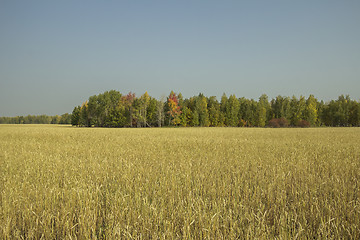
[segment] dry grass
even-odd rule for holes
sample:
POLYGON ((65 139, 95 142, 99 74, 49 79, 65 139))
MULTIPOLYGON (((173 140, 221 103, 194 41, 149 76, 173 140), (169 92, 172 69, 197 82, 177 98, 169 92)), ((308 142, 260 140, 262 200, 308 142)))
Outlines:
POLYGON ((360 239, 360 128, 276 129, 208 128, 146 129, 101 129, 43 125, 0 125, 0 239, 218 239, 307 239, 360 239))

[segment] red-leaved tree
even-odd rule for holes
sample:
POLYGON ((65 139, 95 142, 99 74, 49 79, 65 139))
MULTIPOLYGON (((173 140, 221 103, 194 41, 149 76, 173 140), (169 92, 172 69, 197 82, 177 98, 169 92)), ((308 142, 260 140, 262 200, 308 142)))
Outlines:
POLYGON ((170 121, 173 126, 178 125, 180 122, 180 118, 181 110, 179 104, 178 98, 176 94, 172 91, 171 92, 167 100, 167 102, 169 110, 167 113, 168 113, 170 117, 170 121))

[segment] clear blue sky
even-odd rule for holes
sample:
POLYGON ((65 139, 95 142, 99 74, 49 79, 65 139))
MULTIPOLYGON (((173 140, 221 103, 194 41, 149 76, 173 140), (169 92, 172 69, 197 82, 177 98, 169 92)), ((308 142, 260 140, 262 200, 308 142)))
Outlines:
POLYGON ((314 94, 318 99, 328 100, 335 99, 341 94, 349 94, 353 99, 360 100, 360 0, 279 1, 275 0, 229 1, 147 1, 72 1, 37 1, 0 0, 0 116, 11 116, 33 114, 45 114, 52 115, 70 112, 90 96, 114 89, 123 93, 134 92, 139 96, 146 91, 153 97, 167 96, 171 90, 189 97, 203 93, 207 96, 216 95, 219 99, 223 93, 257 99, 264 92, 271 98, 278 95, 295 96, 314 94))

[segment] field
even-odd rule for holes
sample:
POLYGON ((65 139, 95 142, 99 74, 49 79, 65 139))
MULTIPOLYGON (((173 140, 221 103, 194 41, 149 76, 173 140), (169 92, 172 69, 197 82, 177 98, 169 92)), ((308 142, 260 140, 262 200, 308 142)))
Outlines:
POLYGON ((67 126, 39 125, 0 125, 0 239, 228 239, 305 239, 360 239, 360 128, 275 129, 245 128, 184 128, 118 129, 78 128, 67 126))

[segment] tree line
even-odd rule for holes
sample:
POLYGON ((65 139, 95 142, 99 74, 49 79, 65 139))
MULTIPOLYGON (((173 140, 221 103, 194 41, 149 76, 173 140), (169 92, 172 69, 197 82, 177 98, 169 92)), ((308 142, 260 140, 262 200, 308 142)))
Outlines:
POLYGON ((258 100, 242 98, 238 98, 234 95, 223 94, 219 102, 215 96, 207 97, 202 94, 188 98, 184 98, 181 93, 177 94, 172 91, 167 98, 158 100, 152 97, 146 92, 138 98, 133 92, 123 96, 119 91, 111 90, 91 97, 81 105, 75 107, 71 116, 71 124, 75 126, 94 127, 160 127, 164 126, 203 127, 216 127, 220 126, 239 127, 276 127, 345 126, 360 126, 360 103, 343 94, 336 99, 326 103, 317 99, 311 94, 307 99, 303 96, 298 97, 291 97, 278 96, 270 100, 264 93, 258 100))
POLYGON ((52 116, 42 115, 29 115, 25 116, 7 117, 0 117, 0 124, 71 124, 71 114, 67 113, 64 113, 66 114, 52 116))

